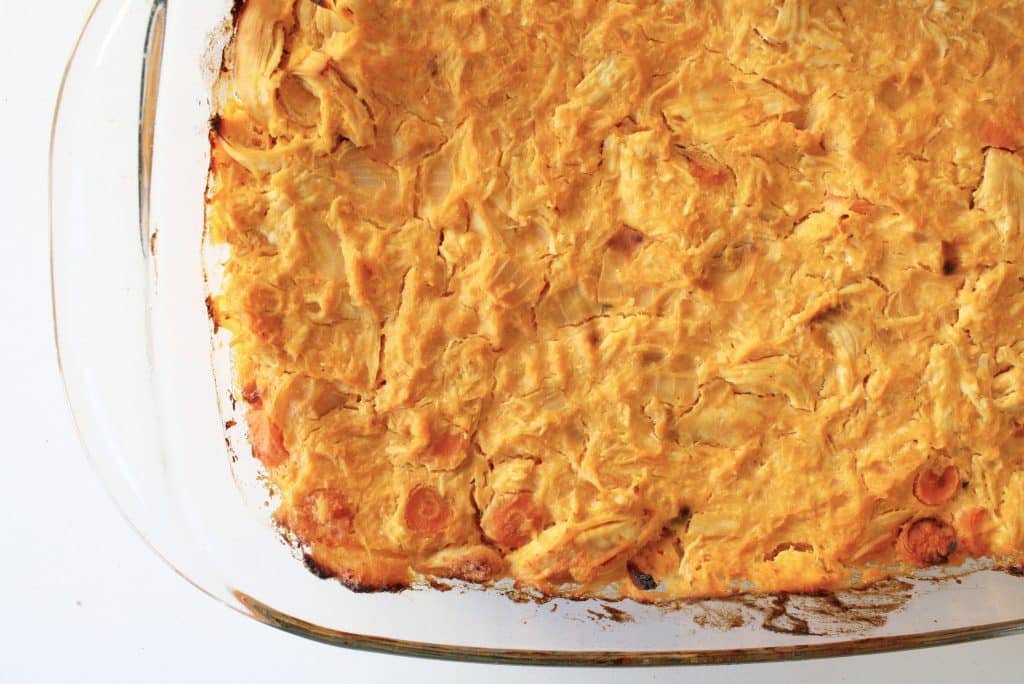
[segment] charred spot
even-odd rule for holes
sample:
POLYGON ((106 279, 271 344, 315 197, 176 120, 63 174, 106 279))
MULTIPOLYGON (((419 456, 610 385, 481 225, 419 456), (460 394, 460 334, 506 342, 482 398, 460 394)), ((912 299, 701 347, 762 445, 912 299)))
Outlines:
POLYGON ((647 238, 643 233, 627 225, 623 225, 608 241, 608 247, 614 251, 626 254, 631 255, 645 243, 647 238))
POLYGON ((633 563, 629 562, 627 565, 627 569, 634 585, 639 589, 643 591, 652 591, 657 588, 658 582, 649 574, 642 571, 633 563))
POLYGON ((948 276, 956 273, 960 266, 958 253, 956 247, 952 243, 945 241, 941 241, 941 252, 942 262, 941 269, 943 274, 948 276))
POLYGON ((236 420, 231 419, 225 422, 225 429, 230 429, 236 426, 237 424, 236 420))
POLYGON ((307 569, 318 578, 327 580, 336 578, 341 584, 354 593, 397 593, 409 588, 404 584, 389 584, 377 585, 360 580, 351 571, 345 570, 337 572, 329 568, 317 560, 309 553, 303 553, 303 563, 307 569))
POLYGON ((327 3, 323 0, 311 0, 313 3, 319 7, 323 8, 327 8, 327 3))
POLYGON ((409 587, 405 584, 390 584, 376 585, 365 582, 357 578, 351 573, 346 572, 335 576, 342 585, 354 593, 362 594, 375 593, 400 593, 409 587))
POLYGON ((237 25, 238 18, 245 5, 248 0, 234 0, 232 8, 231 13, 233 24, 237 25))
POLYGON ((600 333, 596 330, 591 329, 586 335, 586 340, 588 344, 595 348, 599 346, 602 340, 600 333))
POLYGON ((211 132, 219 135, 223 124, 223 120, 220 114, 216 112, 211 118, 209 122, 209 127, 211 132))
POLYGON ((331 579, 337 576, 337 573, 318 562, 311 554, 305 553, 307 554, 303 554, 303 562, 306 568, 314 575, 321 579, 331 579))

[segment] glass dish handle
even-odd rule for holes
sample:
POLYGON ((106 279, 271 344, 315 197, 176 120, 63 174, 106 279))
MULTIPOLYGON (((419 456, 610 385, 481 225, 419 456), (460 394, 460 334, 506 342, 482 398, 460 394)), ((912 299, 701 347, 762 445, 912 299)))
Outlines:
MULTIPOLYGON (((95 471, 127 521, 160 556, 174 560, 174 569, 206 592, 220 586, 179 524, 169 486, 157 401, 148 378, 153 374, 153 343, 149 314, 156 280, 148 213, 157 99, 167 13, 167 1, 105 0, 94 4, 66 71, 57 105, 51 142, 50 175, 51 278, 58 362, 78 435, 95 471)), ((232 595, 226 590, 216 597, 238 606, 232 595)))

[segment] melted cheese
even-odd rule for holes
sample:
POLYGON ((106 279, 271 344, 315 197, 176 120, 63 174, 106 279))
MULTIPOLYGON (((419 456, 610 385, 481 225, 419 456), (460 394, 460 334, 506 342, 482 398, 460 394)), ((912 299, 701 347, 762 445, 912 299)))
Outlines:
POLYGON ((282 499, 276 515, 322 567, 363 588, 393 587, 427 574, 484 581, 507 577, 545 591, 588 595, 612 591, 642 599, 830 588, 975 555, 1020 558, 1024 547, 1024 89, 1024 7, 1018 2, 717 2, 248 0, 240 12, 228 88, 214 133, 208 219, 212 240, 231 246, 216 315, 230 332, 254 446, 282 499))

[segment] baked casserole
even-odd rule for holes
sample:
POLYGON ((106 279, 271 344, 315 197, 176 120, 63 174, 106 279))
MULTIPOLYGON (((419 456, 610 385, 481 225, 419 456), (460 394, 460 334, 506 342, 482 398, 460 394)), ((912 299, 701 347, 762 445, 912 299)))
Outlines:
POLYGON ((811 591, 861 585, 912 569, 985 557, 1019 563, 1024 549, 1024 10, 1022 2, 780 2, 635 0, 248 0, 239 5, 213 129, 207 224, 212 242, 227 246, 223 285, 210 302, 216 322, 229 331, 251 444, 281 502, 274 515, 320 571, 364 591, 398 587, 431 577, 486 583, 507 579, 547 594, 625 596, 647 601, 745 592, 811 591))

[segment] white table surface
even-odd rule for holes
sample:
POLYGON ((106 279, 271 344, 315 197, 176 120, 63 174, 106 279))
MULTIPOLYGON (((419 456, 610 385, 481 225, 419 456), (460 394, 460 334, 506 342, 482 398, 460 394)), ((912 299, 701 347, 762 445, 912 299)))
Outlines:
POLYGON ((1 530, 5 552, 0 559, 0 682, 106 682, 237 681, 242 682, 443 681, 725 681, 802 682, 863 680, 957 682, 1022 681, 1024 636, 915 652, 781 664, 638 670, 627 672, 464 665, 349 652, 280 633, 230 611, 198 592, 156 558, 123 521, 89 468, 72 431, 56 367, 50 308, 47 220, 47 155, 52 112, 63 66, 91 0, 0 0, 0 124, 5 135, 0 167, 3 207, 0 279, 0 426, 4 437, 1 530))

